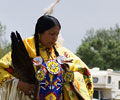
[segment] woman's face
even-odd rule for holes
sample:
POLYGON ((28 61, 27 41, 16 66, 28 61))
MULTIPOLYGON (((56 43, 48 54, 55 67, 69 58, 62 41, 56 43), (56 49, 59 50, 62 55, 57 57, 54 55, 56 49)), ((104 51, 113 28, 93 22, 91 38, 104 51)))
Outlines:
POLYGON ((49 48, 54 45, 57 40, 59 33, 60 29, 59 26, 55 26, 50 29, 46 31, 40 35, 40 41, 42 44, 43 45, 48 48, 49 48))

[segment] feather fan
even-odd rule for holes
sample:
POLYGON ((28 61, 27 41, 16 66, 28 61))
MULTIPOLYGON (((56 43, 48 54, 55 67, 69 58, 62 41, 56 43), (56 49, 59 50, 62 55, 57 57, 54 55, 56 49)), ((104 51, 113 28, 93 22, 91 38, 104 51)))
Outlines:
POLYGON ((31 60, 25 47, 21 37, 19 33, 16 31, 16 35, 13 31, 11 34, 12 48, 12 56, 11 54, 12 59, 12 63, 19 77, 19 79, 20 79, 25 82, 29 82, 28 83, 34 84, 36 79, 35 78, 35 73, 33 65, 31 60))

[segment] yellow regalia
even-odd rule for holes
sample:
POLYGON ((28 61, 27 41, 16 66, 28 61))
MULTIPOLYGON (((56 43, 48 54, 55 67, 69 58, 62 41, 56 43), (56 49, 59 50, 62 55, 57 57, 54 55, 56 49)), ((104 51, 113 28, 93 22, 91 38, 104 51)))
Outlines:
MULTIPOLYGON (((86 100, 91 100, 93 93, 93 84, 92 77, 90 73, 89 69, 83 61, 70 51, 62 46, 57 44, 55 46, 57 50, 61 56, 65 56, 67 58, 73 59, 73 61, 72 63, 68 63, 69 65, 70 70, 69 68, 69 70, 74 72, 74 78, 73 83, 74 87, 79 94, 86 100)), ((0 85, 1 89, 3 85, 6 81, 13 79, 11 78, 14 78, 14 70, 13 72, 9 72, 12 70, 8 68, 11 66, 12 66, 11 63, 11 52, 10 52, 4 56, 0 61, 0 85)), ((30 57, 32 58, 36 57, 36 52, 34 40, 34 37, 31 37, 24 39, 24 44, 27 50, 30 57)), ((64 97, 65 100, 79 100, 76 95, 72 90, 73 90, 70 85, 69 83, 63 83, 63 92, 65 96, 64 97)), ((45 47, 41 46, 40 47, 40 53, 45 62, 49 61, 48 60, 47 51, 46 53, 45 47)), ((52 59, 56 59, 56 57, 53 48, 51 51, 51 56, 54 58, 52 59)))

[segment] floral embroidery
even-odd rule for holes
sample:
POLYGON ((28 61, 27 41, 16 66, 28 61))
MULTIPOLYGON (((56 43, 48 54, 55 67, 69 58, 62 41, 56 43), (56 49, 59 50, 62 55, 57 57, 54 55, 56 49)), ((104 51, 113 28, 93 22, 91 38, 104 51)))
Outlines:
POLYGON ((91 89, 92 87, 92 83, 91 82, 86 85, 88 85, 88 89, 91 89))
POLYGON ((84 68, 84 75, 90 76, 91 75, 88 69, 86 68, 84 68))
POLYGON ((74 79, 75 83, 76 83, 75 86, 77 89, 80 89, 80 85, 78 80, 74 79))
POLYGON ((9 68, 5 68, 5 71, 6 69, 9 73, 13 74, 14 72, 13 68, 10 66, 9 68))

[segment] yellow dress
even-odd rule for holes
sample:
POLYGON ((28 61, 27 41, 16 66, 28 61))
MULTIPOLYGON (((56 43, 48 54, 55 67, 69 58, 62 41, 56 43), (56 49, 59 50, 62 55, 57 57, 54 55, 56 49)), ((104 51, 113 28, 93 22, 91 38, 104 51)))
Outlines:
MULTIPOLYGON (((68 63, 70 68, 71 69, 69 70, 74 72, 74 79, 73 84, 77 92, 86 100, 91 100, 93 93, 93 83, 91 74, 88 67, 86 65, 83 61, 70 51, 62 46, 57 44, 55 46, 57 50, 61 56, 65 56, 67 58, 73 59, 73 61, 72 63, 68 63)), ((5 82, 12 79, 13 77, 14 79, 14 72, 9 69, 12 65, 11 64, 11 52, 10 52, 4 56, 0 61, 0 87, 2 87, 5 82)), ((27 50, 30 57, 32 58, 36 57, 36 52, 35 48, 34 37, 29 37, 24 40, 24 44, 27 50)), ((64 97, 65 100, 79 100, 71 87, 69 83, 63 83, 63 92, 65 96, 64 97)), ((48 61, 48 57, 46 51, 44 47, 41 47, 40 49, 40 53, 45 62, 47 62, 48 61)), ((56 57, 53 48, 51 51, 51 56, 54 58, 52 59, 56 59, 56 57)))

